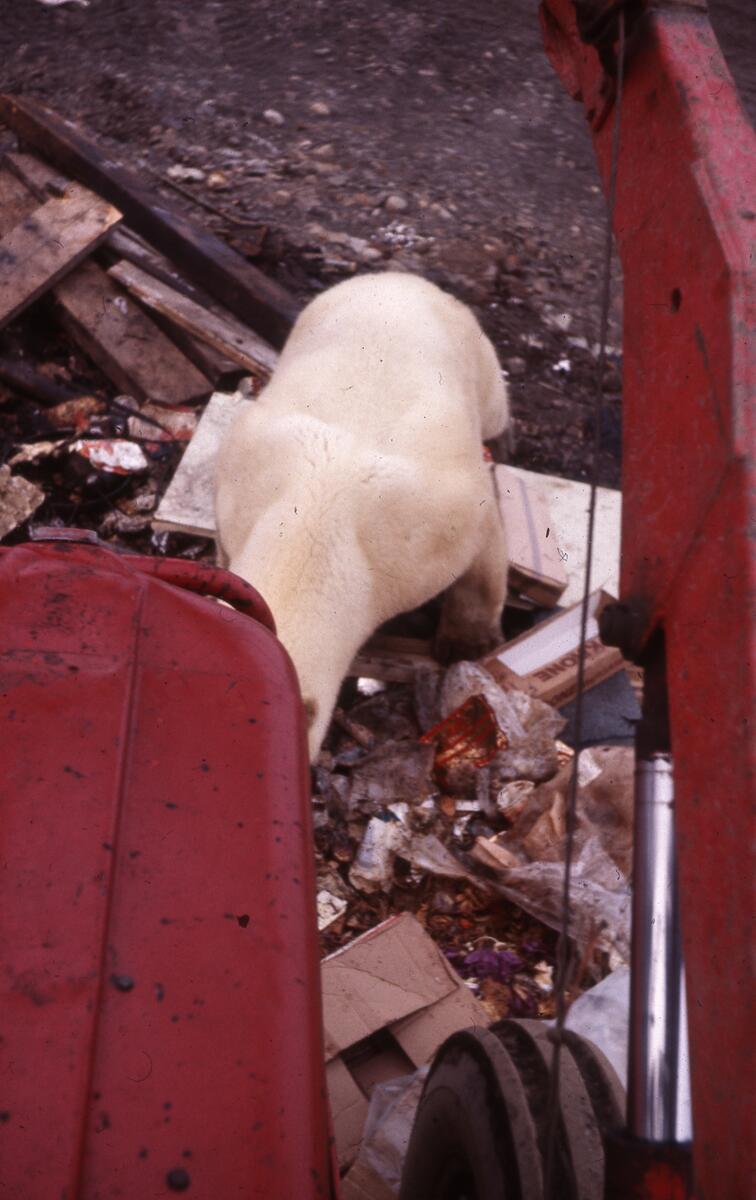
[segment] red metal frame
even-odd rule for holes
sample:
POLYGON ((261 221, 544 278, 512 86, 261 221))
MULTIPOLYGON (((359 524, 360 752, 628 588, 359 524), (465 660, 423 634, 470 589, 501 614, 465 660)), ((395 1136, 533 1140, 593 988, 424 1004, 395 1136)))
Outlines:
POLYGON ((0 551, 0 721, 6 732, 0 788, 0 1010, 0 1196, 13 1200, 167 1195, 184 1190, 196 1197, 322 1198, 335 1196, 322 1049, 319 964, 306 740, 295 674, 259 595, 228 573, 188 563, 121 557, 94 546, 39 543, 0 551), (219 594, 251 613, 247 616, 192 592, 219 594))
MULTIPOLYGON (((754 741, 754 521, 756 505, 754 458, 756 355, 753 244, 756 233, 756 141, 706 16, 685 6, 660 4, 644 19, 627 60, 614 228, 624 271, 624 392, 622 596, 635 614, 638 647, 661 625, 665 632, 672 740, 675 763, 680 884, 691 1044, 696 1191, 703 1200, 748 1200, 754 1159, 751 934, 754 871, 750 813, 756 752, 754 741)), ((573 0, 543 0, 541 11, 547 51, 570 94, 584 103, 604 184, 608 183, 613 116, 597 54, 578 39, 573 0)))

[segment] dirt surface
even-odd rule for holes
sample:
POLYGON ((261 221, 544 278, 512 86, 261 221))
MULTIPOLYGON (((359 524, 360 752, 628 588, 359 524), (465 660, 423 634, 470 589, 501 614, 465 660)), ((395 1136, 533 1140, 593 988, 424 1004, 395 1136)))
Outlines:
MULTIPOLYGON (((119 160, 158 182, 173 175, 164 195, 217 231, 306 299, 317 290, 356 271, 392 267, 422 272, 473 304, 496 345, 513 387, 515 462, 536 469, 585 478, 595 372, 591 348, 597 336, 598 282, 604 209, 581 109, 565 95, 542 50, 535 0, 510 0, 506 6, 473 0, 462 6, 446 0, 414 0, 410 5, 352 0, 304 5, 288 0, 200 0, 192 6, 163 0, 100 0, 54 8, 28 0, 6 13, 0 31, 5 90, 35 94, 90 130, 119 160)), ((733 0, 715 0, 711 15, 751 113, 756 109, 756 84, 749 72, 756 45, 756 18, 733 0)), ((609 354, 600 482, 619 485, 621 420, 621 362, 617 350, 609 354)), ((619 345, 619 284, 615 286, 611 342, 619 345)))

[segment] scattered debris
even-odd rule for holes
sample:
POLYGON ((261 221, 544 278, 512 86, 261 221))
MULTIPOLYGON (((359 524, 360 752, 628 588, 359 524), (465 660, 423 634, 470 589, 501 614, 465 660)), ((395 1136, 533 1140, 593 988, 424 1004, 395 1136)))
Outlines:
POLYGON ((8 460, 7 465, 10 467, 24 463, 33 464, 51 456, 69 444, 65 438, 56 440, 45 440, 20 446, 17 450, 8 460))
POLYGON ((361 1146, 356 1160, 341 1183, 341 1200, 395 1200, 399 1193, 402 1168, 412 1128, 415 1113, 429 1068, 424 1066, 410 1074, 376 1084, 372 1091, 361 1146))
POLYGON ((318 927, 321 932, 329 928, 337 919, 343 915, 347 907, 347 899, 335 895, 322 888, 317 894, 316 898, 318 917, 318 927))
POLYGON ((79 439, 73 443, 71 449, 85 457, 94 466, 103 471, 126 475, 143 472, 148 469, 149 463, 141 447, 136 443, 125 439, 99 440, 92 441, 84 439, 79 439))
MULTIPOLYGON (((577 603, 570 608, 563 610, 496 650, 484 660, 484 665, 491 674, 509 684, 516 680, 518 686, 553 705, 560 706, 573 699, 576 694, 582 603, 577 603)), ((604 645, 599 638, 598 617, 601 611, 614 598, 600 588, 589 597, 585 658, 585 685, 586 691, 624 668, 624 661, 618 649, 604 645)))
MULTIPOLYGON (((632 859, 632 831, 634 754, 631 747, 612 746, 584 750, 579 763, 576 831, 571 896, 571 934, 581 947, 596 947, 610 954, 614 965, 629 961, 630 909, 629 883, 632 859)), ((551 779, 528 793, 509 829, 501 833, 477 839, 472 855, 479 863, 496 871, 504 894, 557 930, 562 920, 562 890, 567 801, 573 764, 568 763, 551 779)))
POLYGON ((0 538, 4 538, 9 533, 28 520, 43 503, 45 496, 41 489, 21 476, 12 474, 9 466, 0 467, 0 538))
MULTIPOLYGON (((298 310, 294 299, 224 243, 148 194, 140 181, 116 165, 74 127, 32 98, 0 97, 0 119, 20 137, 24 151, 7 151, 0 161, 0 329, 0 401, 4 406, 4 461, 14 469, 12 488, 16 503, 7 513, 2 536, 23 537, 25 521, 44 503, 46 524, 74 522, 142 552, 165 553, 168 544, 161 529, 153 535, 149 519, 180 455, 179 447, 191 440, 204 404, 218 382, 238 387, 244 371, 264 382, 278 357, 267 337, 281 343, 298 310), (128 504, 147 475, 153 476, 150 508, 129 511, 128 504)), ((200 555, 212 552, 205 542, 185 538, 173 552, 200 555)), ((170 173, 199 183, 194 167, 170 173)))
POLYGON ((339 1164, 343 1170, 354 1160, 360 1142, 374 1085, 397 1076, 402 1076, 428 1062, 441 1042, 459 1027, 486 1023, 485 1012, 414 917, 404 913, 385 922, 323 961, 321 974, 324 1012, 326 1071, 339 1164))

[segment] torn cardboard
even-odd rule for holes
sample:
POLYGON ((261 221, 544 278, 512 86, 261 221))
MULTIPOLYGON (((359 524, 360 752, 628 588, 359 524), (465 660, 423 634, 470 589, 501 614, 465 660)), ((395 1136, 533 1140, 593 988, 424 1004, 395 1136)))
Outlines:
MULTIPOLYGON (((539 623, 532 629, 507 643, 482 660, 481 665, 502 685, 510 687, 515 684, 558 709, 576 696, 581 620, 581 602, 539 623)), ((625 664, 619 651, 602 643, 599 636, 598 615, 615 598, 600 588, 589 596, 585 662, 585 691, 622 670, 625 664)))
POLYGON ((408 1073, 429 1060, 446 1037, 459 1028, 487 1024, 487 1014, 414 917, 405 913, 390 919, 323 961, 321 971, 328 1084, 339 1164, 344 1170, 356 1157, 373 1087, 378 1083, 408 1073))

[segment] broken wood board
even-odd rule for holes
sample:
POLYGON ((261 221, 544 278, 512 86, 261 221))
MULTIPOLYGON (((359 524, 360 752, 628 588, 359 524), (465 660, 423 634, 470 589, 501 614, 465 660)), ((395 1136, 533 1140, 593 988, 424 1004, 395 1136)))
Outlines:
MULTIPOLYGON (((529 489, 535 490, 545 503, 552 523, 549 536, 557 550, 567 576, 567 586, 559 598, 560 607, 568 607, 580 600, 583 592, 587 544, 587 525, 590 500, 590 485, 549 475, 543 475, 507 465, 506 471, 516 479, 522 480, 529 489)), ((619 490, 599 487, 597 491, 591 589, 602 588, 616 596, 619 590, 622 496, 619 490)), ((545 529, 539 533, 545 539, 545 529)))
POLYGON ((413 682, 419 670, 441 670, 433 655, 432 642, 421 639, 395 637, 390 635, 376 634, 362 647, 353 661, 347 673, 348 677, 373 679, 383 682, 413 682))
POLYGON ((61 197, 65 194, 73 181, 60 174, 37 156, 22 151, 7 151, 4 157, 4 162, 17 178, 41 203, 52 197, 61 197))
POLYGON ((108 274, 147 306, 153 309, 258 377, 267 378, 274 368, 278 358, 277 352, 264 340, 229 314, 223 317, 209 311, 192 300, 153 278, 134 264, 121 262, 108 269, 108 274))
MULTIPOLYGON (((127 228, 120 226, 109 233, 106 245, 107 251, 140 267, 149 275, 193 300, 210 312, 216 312, 216 307, 207 295, 181 277, 170 262, 151 248, 140 238, 127 228)), ((245 369, 190 334, 186 330, 153 309, 155 321, 179 348, 211 382, 215 388, 236 384, 245 369)))
POLYGON ((182 532, 209 538, 215 538, 214 496, 216 456, 221 440, 235 417, 245 404, 255 403, 238 392, 233 394, 215 393, 210 397, 196 431, 183 456, 175 474, 158 507, 152 522, 153 527, 157 530, 182 532))
MULTIPOLYGON (((71 182, 34 155, 20 152, 7 152, 3 161, 10 175, 11 182, 24 198, 24 205, 18 220, 29 214, 36 206, 35 198, 43 201, 51 195, 63 195, 71 182)), ((121 225, 110 230, 105 243, 117 259, 123 257, 143 267, 147 272, 206 306, 211 307, 207 298, 196 288, 185 281, 167 260, 155 252, 137 235, 121 225)), ((195 367, 201 372, 213 387, 238 381, 242 368, 193 338, 182 329, 155 313, 154 323, 195 367)), ((0 168, 0 238, 6 230, 2 224, 6 211, 10 211, 7 200, 4 205, 2 187, 4 168, 0 168)), ((203 395, 211 389, 205 386, 203 395)))
POLYGON ((281 346, 299 311, 299 305, 285 289, 262 273, 215 236, 197 227, 144 187, 136 176, 114 163, 73 125, 33 97, 0 96, 0 118, 21 140, 59 170, 90 187, 119 208, 129 225, 174 262, 181 271, 202 287, 239 319, 252 321, 257 329, 276 346, 281 346))
POLYGON ((6 324, 72 269, 103 240, 109 229, 121 219, 120 211, 79 185, 72 183, 64 196, 49 199, 0 240, 0 327, 6 324))
POLYGON ((207 395, 211 389, 208 381, 129 295, 125 294, 101 267, 90 261, 82 264, 54 289, 61 321, 72 337, 119 390, 141 401, 150 400, 169 405, 179 405, 207 395))
POLYGON ((45 492, 35 484, 27 480, 22 476, 13 474, 8 465, 0 467, 0 540, 31 517, 45 500, 45 492))
POLYGON ((36 199, 29 191, 6 166, 1 166, 0 171, 0 238, 2 238, 31 214, 39 206, 36 199))

